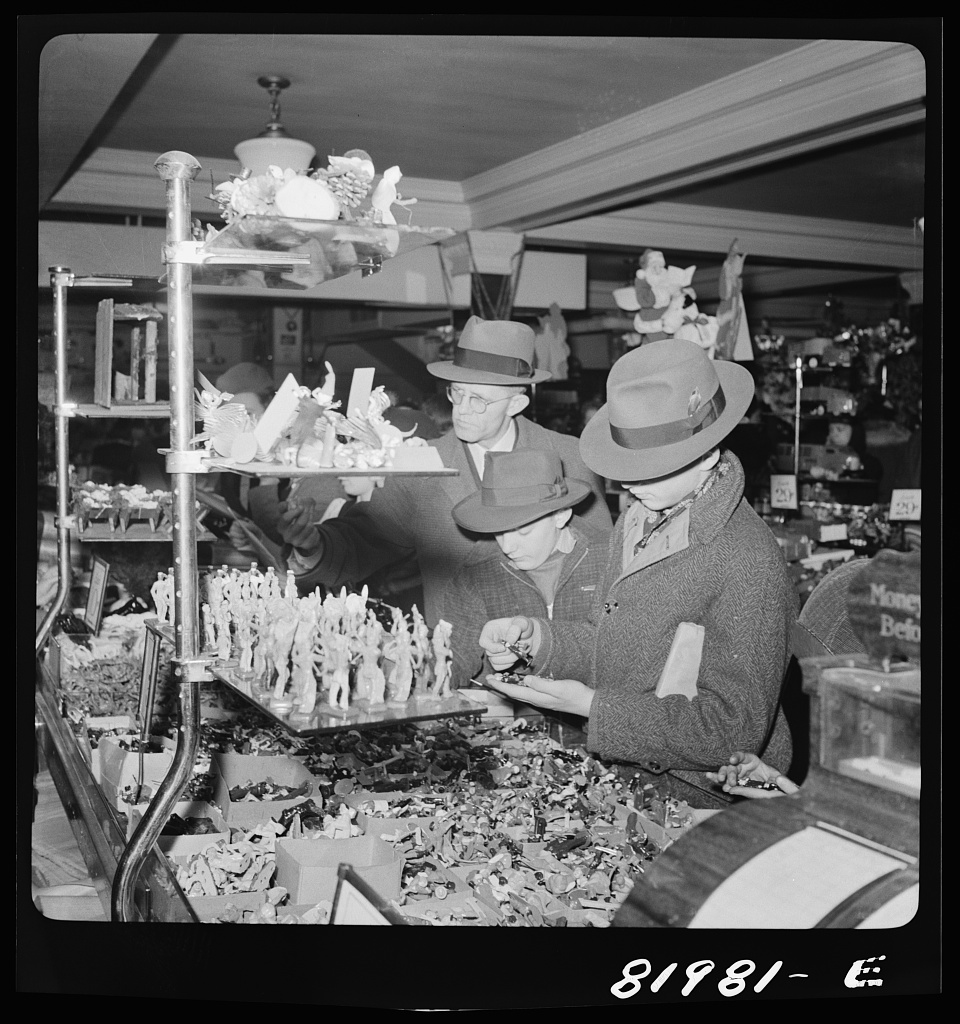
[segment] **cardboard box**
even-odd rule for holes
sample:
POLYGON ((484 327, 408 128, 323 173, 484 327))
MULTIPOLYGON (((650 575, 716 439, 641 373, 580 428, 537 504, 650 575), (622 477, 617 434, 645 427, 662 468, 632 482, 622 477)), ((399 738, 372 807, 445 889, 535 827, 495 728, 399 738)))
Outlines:
POLYGON ((426 833, 439 820, 435 817, 380 817, 359 812, 356 819, 356 823, 363 831, 365 835, 377 836, 387 842, 393 842, 394 837, 401 838, 414 831, 419 827, 426 833))
MULTIPOLYGON (((120 745, 122 741, 136 743, 140 738, 132 734, 118 736, 104 736, 98 746, 99 760, 100 784, 105 796, 118 810, 126 812, 130 806, 122 798, 124 790, 137 785, 140 771, 140 754, 132 750, 126 750, 120 745)), ((142 785, 155 794, 171 767, 175 750, 175 741, 164 737, 157 740, 165 748, 158 752, 144 752, 143 757, 143 768, 142 785)))
MULTIPOLYGON (((181 819, 194 818, 210 818, 217 831, 200 835, 160 835, 157 839, 157 845, 162 852, 169 857, 187 857, 201 852, 209 846, 221 841, 230 842, 230 830, 218 808, 204 801, 181 801, 175 804, 171 814, 177 814, 181 819)), ((130 834, 136 828, 148 805, 142 804, 129 809, 130 834)))
POLYGON ((101 783, 99 744, 106 733, 117 735, 127 735, 136 733, 136 722, 132 715, 117 715, 114 716, 85 717, 80 734, 80 751, 90 767, 94 778, 97 783, 101 783), (93 741, 90 732, 98 732, 97 745, 93 746, 93 741))
POLYGON ((212 760, 212 770, 215 775, 214 801, 220 809, 226 822, 232 827, 249 828, 272 819, 278 820, 284 810, 316 797, 318 792, 317 781, 300 761, 281 755, 256 756, 227 753, 215 753, 212 760), (269 779, 281 786, 299 787, 309 782, 307 793, 289 799, 275 800, 231 801, 229 793, 233 787, 263 782, 269 779))
MULTIPOLYGON (((215 896, 187 896, 188 903, 202 923, 215 920, 232 905, 240 910, 255 910, 268 899, 266 890, 261 891, 233 893, 215 896)), ((167 855, 175 874, 178 867, 187 867, 193 854, 185 855, 167 855)))
POLYGON ((390 845, 376 836, 365 835, 347 839, 278 839, 276 846, 277 871, 274 884, 287 889, 293 904, 315 904, 323 900, 333 900, 336 891, 338 866, 342 863, 350 864, 360 877, 385 900, 399 900, 403 860, 390 845))

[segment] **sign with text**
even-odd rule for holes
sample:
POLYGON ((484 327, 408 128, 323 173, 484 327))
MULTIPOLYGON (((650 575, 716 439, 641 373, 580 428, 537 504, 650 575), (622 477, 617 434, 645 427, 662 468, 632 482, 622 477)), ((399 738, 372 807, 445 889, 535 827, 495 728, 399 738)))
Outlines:
POLYGON ((919 521, 921 517, 921 489, 896 489, 892 491, 889 520, 919 521))
POLYGON ((92 564, 88 594, 83 620, 92 635, 98 635, 102 619, 110 568, 108 563, 98 555, 94 555, 92 564))
POLYGON ((919 662, 921 647, 921 584, 919 552, 899 552, 884 548, 850 581, 847 598, 848 614, 852 628, 864 644, 869 654, 877 658, 902 657, 919 662))
POLYGON ((772 474, 770 479, 771 507, 775 508, 798 509, 797 484, 797 477, 792 474, 772 474))

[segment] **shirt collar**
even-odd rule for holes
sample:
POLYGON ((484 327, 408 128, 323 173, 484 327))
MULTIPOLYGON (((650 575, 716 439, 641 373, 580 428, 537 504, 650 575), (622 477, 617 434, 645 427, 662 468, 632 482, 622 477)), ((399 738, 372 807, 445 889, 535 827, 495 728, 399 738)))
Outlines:
POLYGON ((467 443, 466 447, 472 458, 477 469, 478 474, 482 480, 485 454, 489 451, 513 451, 517 437, 517 429, 515 421, 512 417, 507 429, 502 437, 491 448, 486 448, 477 443, 467 443))

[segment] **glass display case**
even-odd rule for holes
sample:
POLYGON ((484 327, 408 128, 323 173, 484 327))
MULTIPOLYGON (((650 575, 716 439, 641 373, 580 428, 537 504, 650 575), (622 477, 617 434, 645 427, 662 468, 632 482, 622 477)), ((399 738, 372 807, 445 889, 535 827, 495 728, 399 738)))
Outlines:
POLYGON ((919 798, 921 781, 920 736, 920 668, 916 667, 887 671, 860 666, 823 668, 820 674, 820 708, 821 720, 819 762, 823 769, 910 797, 919 798))

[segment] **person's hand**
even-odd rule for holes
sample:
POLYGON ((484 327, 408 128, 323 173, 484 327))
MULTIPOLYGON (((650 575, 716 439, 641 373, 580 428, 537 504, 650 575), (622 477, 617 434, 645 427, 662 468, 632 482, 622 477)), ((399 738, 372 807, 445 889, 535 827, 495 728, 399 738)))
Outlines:
POLYGON ((314 524, 317 517, 316 503, 311 499, 303 501, 294 498, 290 498, 278 505, 279 515, 277 521, 277 531, 284 541, 300 551, 311 552, 319 545, 320 535, 314 524))
POLYGON ((525 686, 504 682, 500 675, 487 675, 485 684, 490 688, 520 702, 549 710, 577 715, 588 719, 595 691, 579 681, 570 679, 555 680, 534 676, 524 676, 525 686))
POLYGON ((486 654, 493 668, 498 672, 506 671, 519 661, 516 652, 508 649, 508 645, 518 646, 532 657, 536 652, 533 621, 523 616, 490 620, 484 625, 479 638, 479 644, 486 654))
POLYGON ((709 780, 720 785, 724 792, 734 795, 757 799, 763 799, 796 793, 800 788, 776 769, 762 762, 756 754, 736 750, 730 757, 727 764, 721 765, 715 773, 704 773, 709 780), (777 789, 760 789, 744 784, 746 780, 775 785, 777 789))

